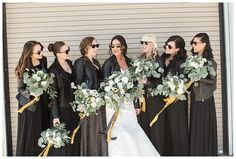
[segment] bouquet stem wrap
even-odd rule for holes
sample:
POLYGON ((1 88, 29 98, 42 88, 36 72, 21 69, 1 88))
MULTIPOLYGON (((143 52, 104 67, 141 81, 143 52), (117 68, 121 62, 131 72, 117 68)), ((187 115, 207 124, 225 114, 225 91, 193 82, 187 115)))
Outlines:
POLYGON ((141 111, 146 112, 146 102, 144 97, 143 95, 140 99, 139 97, 139 103, 141 107, 141 111))
POLYGON ((110 142, 112 137, 112 130, 114 127, 114 125, 116 121, 120 111, 118 110, 120 109, 116 110, 114 114, 114 118, 110 120, 112 120, 110 127, 108 127, 107 136, 107 142, 110 142))
MULTIPOLYGON (((153 124, 157 121, 159 116, 169 105, 178 100, 178 96, 173 96, 175 97, 170 97, 163 99, 166 103, 164 107, 157 113, 153 119, 150 124, 150 126, 151 128, 153 124)), ((186 85, 186 89, 188 89, 191 85, 191 84, 194 82, 190 80, 186 85)))
POLYGON ((39 157, 43 155, 43 156, 47 156, 49 151, 49 149, 54 145, 48 144, 39 155, 39 157))
POLYGON ((81 112, 80 117, 80 121, 78 125, 73 131, 71 138, 71 142, 69 143, 73 144, 74 142, 74 140, 75 136, 79 129, 82 122, 85 117, 85 114, 82 114, 81 112))
POLYGON ((26 108, 39 101, 40 97, 41 96, 35 96, 33 100, 32 100, 28 103, 21 107, 18 111, 18 113, 22 113, 26 108))

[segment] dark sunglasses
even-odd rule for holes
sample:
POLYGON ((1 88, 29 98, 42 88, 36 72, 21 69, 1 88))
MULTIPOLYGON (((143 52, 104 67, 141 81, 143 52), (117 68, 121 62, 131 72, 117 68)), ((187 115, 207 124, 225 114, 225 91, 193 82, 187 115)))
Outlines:
POLYGON ((94 50, 95 47, 99 48, 99 44, 94 44, 90 45, 94 50))
POLYGON ((195 45, 195 47, 198 43, 202 43, 200 42, 192 41, 191 40, 190 45, 195 45))
POLYGON ((172 47, 171 45, 165 45, 163 46, 165 50, 167 46, 169 50, 170 49, 171 51, 172 47))
POLYGON ((39 50, 37 53, 33 53, 36 54, 40 55, 43 50, 39 50))
POLYGON ((122 46, 118 45, 112 45, 109 47, 113 48, 117 47, 115 48, 120 48, 122 46))
POLYGON ((70 50, 70 47, 68 47, 68 49, 64 51, 63 51, 59 53, 64 53, 69 54, 70 50))
POLYGON ((143 44, 147 45, 152 42, 146 41, 140 41, 140 44, 143 45, 143 44))

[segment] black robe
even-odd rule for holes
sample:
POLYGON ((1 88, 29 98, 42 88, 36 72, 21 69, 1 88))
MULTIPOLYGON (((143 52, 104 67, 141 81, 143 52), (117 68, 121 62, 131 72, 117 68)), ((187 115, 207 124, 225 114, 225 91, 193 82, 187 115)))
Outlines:
MULTIPOLYGON (((72 63, 70 60, 66 60, 69 65, 73 73, 69 73, 65 71, 64 70, 61 66, 56 57, 54 61, 52 64, 49 69, 49 72, 53 73, 55 75, 54 82, 54 87, 57 92, 57 97, 52 100, 50 105, 51 111, 51 126, 53 126, 52 122, 54 118, 58 118, 60 119, 60 123, 65 123, 66 127, 67 130, 70 131, 69 136, 71 137, 73 130, 78 126, 79 118, 77 113, 73 111, 72 106, 69 104, 74 101, 74 97, 73 90, 71 87, 71 83, 74 82, 74 73, 72 63)), ((49 156, 78 156, 79 154, 79 133, 76 133, 73 145, 69 143, 62 147, 57 149, 53 147, 51 149, 50 147, 49 156)))
MULTIPOLYGON (((188 105, 187 100, 183 101, 179 100, 168 106, 168 107, 165 111, 166 118, 165 125, 166 126, 165 131, 165 150, 164 155, 169 156, 188 156, 189 154, 189 146, 188 125, 188 114, 187 109, 188 111, 188 105)), ((181 64, 185 62, 186 58, 187 57, 179 57, 176 55, 170 62, 168 66, 165 65, 165 74, 170 73, 173 75, 178 75, 183 74, 183 68, 181 68, 181 64)), ((163 62, 164 64, 166 60, 166 55, 165 52, 162 56, 163 62)))
MULTIPOLYGON (((26 109, 21 113, 18 113, 18 124, 17 137, 16 156, 37 156, 41 153, 41 149, 38 145, 38 140, 40 137, 40 133, 46 129, 49 128, 49 118, 48 99, 48 95, 44 93, 44 94, 40 96, 40 100, 26 109)), ((47 71, 47 61, 46 57, 44 57, 40 60, 40 64, 36 66, 32 65, 30 69, 43 70, 47 71)), ((19 94, 23 95, 22 94, 26 89, 26 84, 23 83, 23 79, 18 80, 18 88, 19 94)), ((18 108, 18 109, 24 106, 19 103, 18 108)), ((31 101, 33 98, 31 95, 30 97, 31 101)))

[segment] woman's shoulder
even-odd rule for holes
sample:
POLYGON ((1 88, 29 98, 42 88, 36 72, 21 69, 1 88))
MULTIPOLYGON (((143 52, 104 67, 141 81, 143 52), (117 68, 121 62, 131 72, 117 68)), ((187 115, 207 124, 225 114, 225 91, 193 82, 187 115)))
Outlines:
POLYGON ((113 54, 112 56, 111 56, 104 61, 104 64, 109 64, 113 63, 115 59, 113 58, 115 58, 113 54))
POLYGON ((79 57, 79 58, 75 60, 74 65, 79 64, 84 64, 87 59, 83 56, 81 57, 79 57))

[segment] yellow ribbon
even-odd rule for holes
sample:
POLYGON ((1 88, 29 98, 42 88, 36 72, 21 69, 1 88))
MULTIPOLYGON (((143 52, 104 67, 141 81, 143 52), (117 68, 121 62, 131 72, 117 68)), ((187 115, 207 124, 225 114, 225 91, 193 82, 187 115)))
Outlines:
POLYGON ((75 136, 78 131, 79 130, 81 121, 84 119, 85 115, 86 114, 81 113, 79 114, 80 118, 80 123, 78 125, 73 131, 71 138, 71 142, 69 143, 73 144, 74 142, 74 140, 75 136))
POLYGON ((48 144, 47 147, 45 147, 41 153, 40 152, 39 157, 43 155, 43 156, 47 156, 49 151, 50 147, 52 147, 52 144, 48 144))
POLYGON ((22 113, 25 109, 38 101, 39 101, 40 97, 41 96, 35 96, 33 100, 21 107, 18 111, 18 113, 22 113))
MULTIPOLYGON (((150 125, 151 128, 153 124, 157 121, 159 116, 161 113, 162 112, 166 109, 169 105, 178 100, 178 98, 182 95, 177 95, 179 96, 170 97, 163 99, 166 103, 164 107, 159 111, 157 115, 155 115, 155 116, 151 122, 150 125)), ((191 84, 194 82, 190 80, 186 85, 186 89, 188 89, 191 85, 191 84)))
POLYGON ((146 102, 144 97, 143 95, 140 99, 139 97, 139 104, 141 108, 141 111, 146 112, 146 102))
POLYGON ((119 114, 119 109, 115 111, 115 116, 113 120, 110 128, 109 129, 107 133, 108 134, 107 137, 107 142, 110 142, 112 137, 112 130, 114 127, 114 125, 116 121, 119 114))

